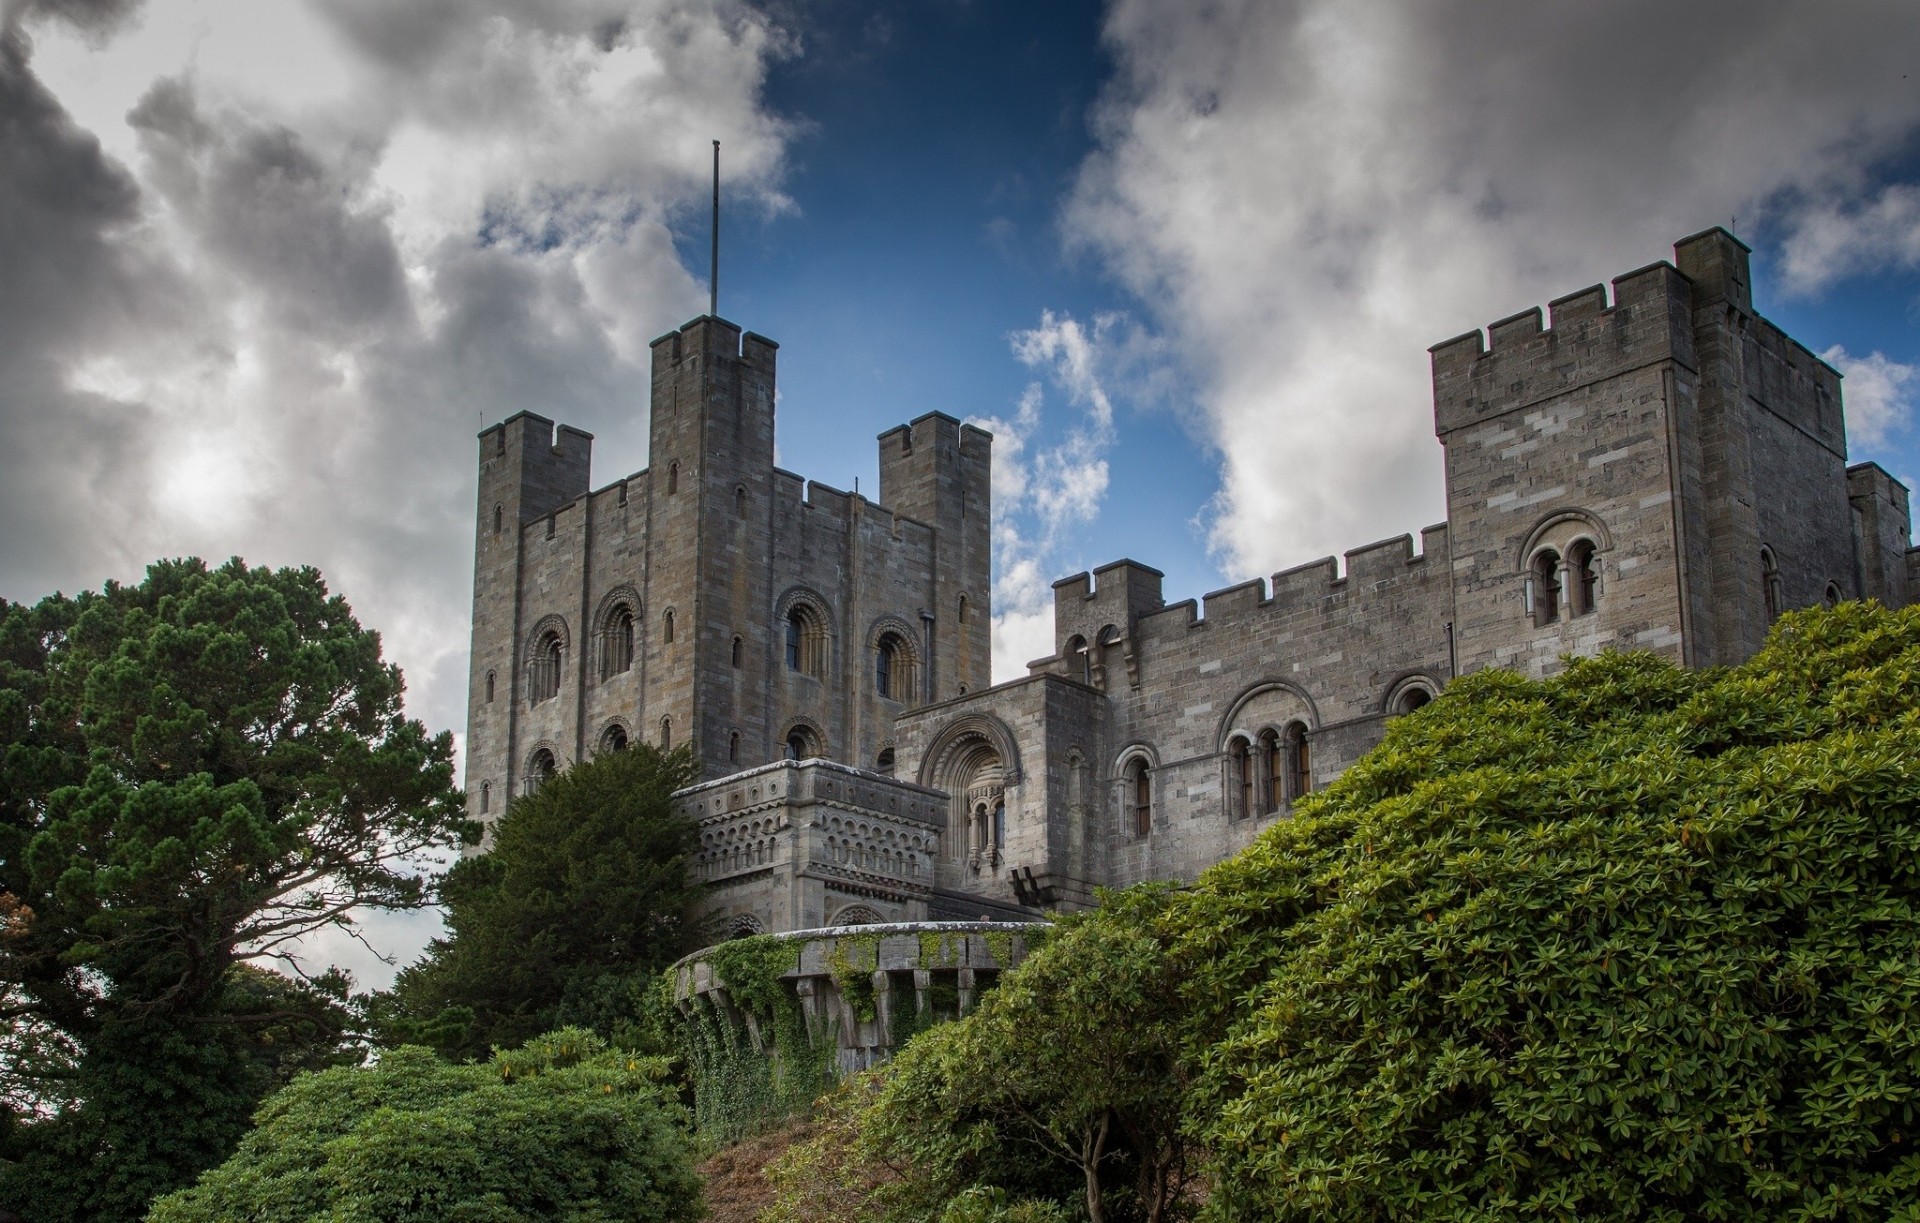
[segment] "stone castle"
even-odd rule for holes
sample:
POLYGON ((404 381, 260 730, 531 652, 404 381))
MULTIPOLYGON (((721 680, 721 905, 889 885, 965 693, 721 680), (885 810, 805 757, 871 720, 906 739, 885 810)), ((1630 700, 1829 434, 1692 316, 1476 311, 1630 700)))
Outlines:
POLYGON ((1564 655, 1643 648, 1693 666, 1739 662, 1759 648, 1772 619, 1790 607, 1866 597, 1897 607, 1920 595, 1920 553, 1909 548, 1908 490, 1873 463, 1848 467, 1839 374, 1752 310, 1747 247, 1719 228, 1680 241, 1675 256, 1432 348, 1435 429, 1445 453, 1447 521, 1424 531, 1170 605, 1157 570, 1127 559, 1055 583, 1055 652, 1012 683, 989 683, 991 435, 936 412, 880 435, 878 501, 808 482, 773 465, 776 344, 706 316, 653 343, 650 468, 594 490, 589 435, 526 412, 481 433, 467 770, 471 813, 484 821, 568 763, 639 740, 692 748, 704 779, 680 797, 702 830, 701 862, 716 918, 732 934, 894 921, 1012 919, 1089 904, 1095 887, 1188 877, 1231 854, 1379 741, 1387 719, 1416 710, 1458 675, 1494 665, 1542 675, 1564 655))

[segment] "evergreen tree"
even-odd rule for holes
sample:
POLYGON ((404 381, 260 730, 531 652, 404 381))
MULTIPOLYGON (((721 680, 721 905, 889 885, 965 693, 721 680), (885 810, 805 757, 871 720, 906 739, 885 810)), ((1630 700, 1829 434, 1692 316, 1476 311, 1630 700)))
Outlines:
POLYGON ((424 959, 400 973, 392 993, 376 1001, 375 1016, 391 1040, 431 1044, 456 1057, 478 1058, 564 1024, 580 1024, 630 1042, 661 970, 693 947, 689 916, 701 888, 687 868, 698 843, 697 825, 673 810, 672 793, 694 779, 693 757, 685 747, 666 754, 649 745, 636 745, 574 766, 511 804, 495 827, 486 853, 458 861, 441 886, 449 935, 432 943, 424 959))
POLYGON ((31 1208, 35 1222, 139 1219, 154 1196, 184 1183, 231 1151, 258 1100, 293 1070, 325 1062, 345 1023, 340 978, 309 984, 243 967, 286 958, 293 942, 322 928, 347 926, 363 908, 407 909, 427 901, 427 884, 406 862, 424 849, 450 847, 471 830, 452 780, 452 743, 401 714, 402 676, 380 658, 380 644, 312 569, 255 570, 236 559, 215 570, 194 559, 154 564, 142 584, 0 608, 0 1017, 6 1021, 5 1047, 26 1059, 9 1071, 10 1124, 0 1129, 0 1207, 31 1208))

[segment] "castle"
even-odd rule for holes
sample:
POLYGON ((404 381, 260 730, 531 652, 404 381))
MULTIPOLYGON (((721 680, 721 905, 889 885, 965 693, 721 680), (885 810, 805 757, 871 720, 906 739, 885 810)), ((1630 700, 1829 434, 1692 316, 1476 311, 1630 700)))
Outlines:
POLYGON ((1387 719, 1416 710, 1456 676, 1494 665, 1542 675, 1564 655, 1642 648, 1697 667, 1746 659, 1784 609, 1862 597, 1898 607, 1919 596, 1906 489, 1873 463, 1848 467, 1839 374, 1752 310, 1747 247, 1719 228, 1678 242, 1674 257, 1432 348, 1435 429, 1445 453, 1447 522, 1399 537, 1169 606, 1157 570, 1127 559, 1055 583, 1055 652, 1012 683, 989 684, 989 434, 936 412, 880 435, 878 501, 813 484, 773 466, 776 344, 708 315, 653 343, 650 468, 593 490, 589 435, 526 412, 481 432, 467 769, 470 812, 484 822, 567 763, 641 739, 693 748, 703 780, 679 796, 702 830, 701 864, 716 917, 734 934, 901 920, 1012 918, 1089 904, 1095 887, 1188 877, 1231 854, 1379 741, 1387 719))

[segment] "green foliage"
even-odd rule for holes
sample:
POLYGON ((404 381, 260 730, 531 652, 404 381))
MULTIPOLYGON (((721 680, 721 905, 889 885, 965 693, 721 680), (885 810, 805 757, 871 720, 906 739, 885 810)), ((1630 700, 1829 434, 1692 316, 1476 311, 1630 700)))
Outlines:
POLYGON ((738 1017, 722 1013, 709 998, 693 999, 679 1029, 679 1049, 687 1064, 695 1102, 695 1127, 704 1143, 719 1145, 737 1141, 803 1112, 834 1083, 837 1034, 829 1023, 818 1033, 810 1033, 798 1001, 781 975, 795 967, 800 946, 771 936, 756 936, 716 946, 707 958, 726 983, 738 1017))
POLYGON ((523 1219, 652 1221, 693 1220, 701 1215, 690 1153, 653 1079, 654 1065, 608 1049, 594 1034, 576 1029, 552 1033, 480 1065, 449 1065, 422 1048, 388 1050, 376 1066, 330 1070, 300 1078, 266 1102, 235 1155, 193 1186, 156 1202, 151 1223, 220 1223, 240 1217, 262 1223, 395 1223, 404 1220, 506 1223, 523 1219))
POLYGON ((1761 656, 1734 670, 1688 673, 1643 656, 1601 656, 1540 684, 1495 671, 1462 680, 1246 854, 1208 874, 1167 921, 1172 959, 1184 971, 1197 1083, 1186 1104, 1196 1134, 1213 1154, 1212 1215, 1222 1218, 1880 1219, 1910 1208, 1920 1187, 1920 1158, 1912 1150, 1920 1066, 1920 613, 1852 605, 1784 617, 1761 656))
POLYGON ((488 853, 458 861, 441 886, 449 934, 397 978, 393 991, 375 1002, 375 1017, 390 1041, 427 1043, 457 1058, 484 1058, 491 1047, 510 1047, 559 1024, 575 1023, 636 1039, 649 1027, 647 994, 663 969, 690 948, 689 910, 700 892, 686 866, 697 845, 698 827, 673 812, 671 795, 695 776, 691 754, 637 745, 576 765, 511 805, 495 827, 488 853))
POLYGON ((154 564, 142 583, 23 606, 0 603, 0 892, 8 901, 0 947, 0 994, 14 1047, 33 1059, 15 1068, 15 1098, 35 1100, 33 1121, 0 1130, 0 1204, 32 1201, 36 1220, 135 1219, 155 1193, 182 1183, 231 1149, 255 1103, 288 1073, 330 1057, 343 1027, 339 980, 311 988, 235 968, 282 954, 291 941, 327 926, 347 926, 362 907, 405 908, 424 903, 427 886, 406 861, 426 849, 452 847, 470 830, 452 780, 452 741, 402 716, 400 672, 381 661, 378 635, 362 628, 312 569, 253 570, 236 560, 214 570, 193 559, 154 564))

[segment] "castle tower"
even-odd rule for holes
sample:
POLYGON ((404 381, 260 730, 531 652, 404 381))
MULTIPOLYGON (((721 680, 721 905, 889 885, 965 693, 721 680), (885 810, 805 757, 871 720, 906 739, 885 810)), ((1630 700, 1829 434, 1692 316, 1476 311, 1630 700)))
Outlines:
POLYGON ((990 579, 991 434, 936 411, 879 435, 880 503, 893 512, 937 528, 938 536, 931 621, 932 665, 926 679, 924 700, 942 700, 991 685, 990 579))

